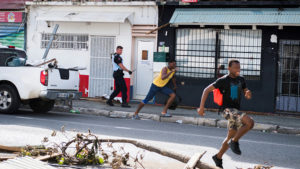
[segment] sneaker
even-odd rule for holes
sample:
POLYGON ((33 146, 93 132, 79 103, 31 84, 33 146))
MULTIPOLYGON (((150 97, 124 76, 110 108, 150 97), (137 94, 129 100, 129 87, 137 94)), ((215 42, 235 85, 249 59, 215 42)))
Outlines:
POLYGON ((159 116, 164 117, 172 117, 172 115, 168 113, 164 113, 166 114, 162 114, 159 116))
POLYGON ((107 100, 106 104, 110 106, 114 106, 114 104, 113 104, 112 100, 107 100))
POLYGON ((236 154, 241 155, 241 151, 239 147, 239 142, 236 142, 231 140, 229 144, 230 147, 232 151, 236 154))
POLYGON ((223 168, 222 163, 222 159, 218 159, 217 156, 217 154, 212 157, 212 158, 214 161, 217 167, 224 169, 223 168))
POLYGON ((123 103, 122 102, 121 107, 130 108, 132 106, 128 105, 128 103, 123 103))
POLYGON ((134 120, 140 120, 140 116, 137 114, 135 115, 133 115, 132 118, 134 120))

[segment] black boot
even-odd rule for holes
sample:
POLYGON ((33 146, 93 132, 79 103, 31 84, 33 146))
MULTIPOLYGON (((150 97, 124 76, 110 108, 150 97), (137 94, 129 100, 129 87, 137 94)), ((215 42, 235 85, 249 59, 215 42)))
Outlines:
POLYGON ((125 102, 120 105, 125 108, 130 108, 132 106, 128 105, 129 104, 125 102))
POLYGON ((106 104, 110 106, 114 106, 114 105, 111 99, 110 99, 108 100, 107 100, 106 104))
POLYGON ((231 140, 229 144, 231 149, 235 154, 240 155, 241 155, 241 151, 239 146, 239 142, 234 142, 236 141, 231 140))
POLYGON ((222 163, 222 159, 218 159, 217 156, 217 154, 212 157, 212 158, 214 161, 217 167, 219 167, 223 169, 222 163))

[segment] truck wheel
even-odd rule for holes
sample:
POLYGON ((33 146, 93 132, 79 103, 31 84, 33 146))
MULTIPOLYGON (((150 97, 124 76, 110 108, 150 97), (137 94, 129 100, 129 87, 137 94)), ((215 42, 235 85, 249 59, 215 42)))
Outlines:
POLYGON ((20 101, 17 90, 12 86, 11 85, 3 84, 4 85, 0 85, 0 113, 12 113, 16 112, 19 108, 20 104, 20 101))
POLYGON ((45 113, 51 110, 52 110, 52 109, 54 106, 55 101, 53 100, 47 100, 47 101, 39 99, 33 99, 35 100, 31 100, 29 103, 30 106, 33 111, 39 113, 45 113))

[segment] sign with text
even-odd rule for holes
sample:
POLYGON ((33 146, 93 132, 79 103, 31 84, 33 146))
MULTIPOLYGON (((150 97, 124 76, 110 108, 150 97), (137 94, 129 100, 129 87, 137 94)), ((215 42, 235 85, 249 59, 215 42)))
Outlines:
POLYGON ((0 22, 22 22, 22 12, 0 12, 0 22))

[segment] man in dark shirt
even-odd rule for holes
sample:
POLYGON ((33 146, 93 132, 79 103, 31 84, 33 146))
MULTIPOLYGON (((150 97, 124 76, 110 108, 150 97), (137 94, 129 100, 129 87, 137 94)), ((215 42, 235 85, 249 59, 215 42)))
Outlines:
POLYGON ((241 156, 241 152, 239 146, 239 139, 250 130, 254 127, 254 123, 253 119, 248 116, 244 113, 237 111, 240 109, 241 95, 243 93, 246 99, 251 99, 252 95, 250 90, 246 86, 244 78, 240 76, 240 64, 238 60, 230 60, 228 66, 229 74, 225 75, 214 82, 204 89, 200 105, 200 108, 197 109, 199 115, 205 115, 204 108, 205 103, 209 93, 218 88, 223 95, 223 103, 221 107, 223 114, 224 118, 228 120, 228 132, 227 136, 223 142, 222 146, 218 153, 212 157, 217 167, 223 168, 222 163, 222 157, 229 147, 230 147, 233 152, 241 156))
POLYGON ((123 71, 125 71, 129 73, 131 76, 132 72, 133 71, 128 70, 123 64, 123 60, 121 56, 120 55, 122 54, 123 48, 122 46, 117 46, 116 53, 114 53, 112 57, 113 71, 114 69, 113 75, 115 82, 116 87, 114 91, 110 96, 110 97, 106 103, 111 106, 115 106, 114 105, 112 102, 112 101, 121 91, 122 95, 122 107, 130 107, 127 102, 127 89, 125 81, 123 77, 124 75, 123 71))

